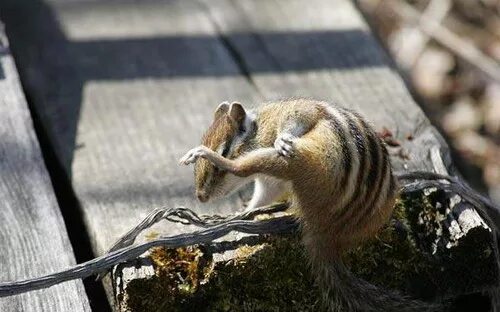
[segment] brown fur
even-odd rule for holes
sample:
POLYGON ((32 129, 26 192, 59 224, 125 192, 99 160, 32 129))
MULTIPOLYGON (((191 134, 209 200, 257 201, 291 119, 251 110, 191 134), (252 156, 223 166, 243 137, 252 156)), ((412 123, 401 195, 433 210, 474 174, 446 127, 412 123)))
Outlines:
MULTIPOLYGON (((396 195, 396 186, 384 144, 370 127, 356 114, 340 108, 330 108, 328 103, 306 99, 292 99, 265 104, 257 109, 255 121, 256 131, 224 157, 214 152, 222 143, 234 140, 242 121, 237 121, 228 114, 216 118, 203 137, 203 143, 208 149, 196 165, 196 189, 211 197, 209 185, 217 185, 228 172, 243 177, 255 174, 264 174, 290 181, 292 185, 292 205, 298 213, 302 224, 303 242, 309 253, 313 266, 320 276, 319 280, 328 290, 329 309, 334 310, 341 306, 360 312, 364 305, 348 296, 342 287, 367 286, 342 270, 341 258, 344 252, 373 237, 389 218, 392 212, 396 195), (294 141, 294 156, 289 158, 280 156, 272 146, 280 133, 298 131, 300 135, 294 141), (353 138, 351 131, 363 134, 353 138), (356 166, 360 167, 354 177, 356 166), (336 292, 332 296, 330 288, 336 292)), ((391 295, 385 297, 381 311, 401 310, 402 301, 391 295)), ((371 300, 377 302, 377 292, 371 300)))

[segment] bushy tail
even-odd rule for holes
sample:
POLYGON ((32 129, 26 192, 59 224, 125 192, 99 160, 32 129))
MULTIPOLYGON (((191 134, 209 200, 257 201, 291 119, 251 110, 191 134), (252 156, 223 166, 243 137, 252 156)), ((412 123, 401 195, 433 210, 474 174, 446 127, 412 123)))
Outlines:
POLYGON ((323 292, 325 308, 329 312, 397 312, 412 312, 417 311, 422 312, 444 311, 446 306, 411 299, 403 296, 394 291, 379 288, 356 276, 346 267, 341 260, 331 262, 329 265, 322 264, 313 266, 318 275, 318 281, 323 292))

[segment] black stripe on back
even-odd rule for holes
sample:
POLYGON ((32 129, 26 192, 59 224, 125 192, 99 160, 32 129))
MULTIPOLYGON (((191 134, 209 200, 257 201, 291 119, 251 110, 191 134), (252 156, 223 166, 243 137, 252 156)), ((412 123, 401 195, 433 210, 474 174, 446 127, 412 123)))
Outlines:
MULTIPOLYGON (((361 127, 356 125, 356 129, 358 130, 358 134, 365 133, 368 143, 361 134, 361 141, 357 140, 356 135, 353 135, 357 147, 360 142, 363 146, 360 150, 358 147, 358 152, 363 152, 360 156, 359 170, 356 188, 356 191, 351 200, 340 212, 338 217, 339 225, 344 229, 348 227, 353 223, 348 220, 345 220, 347 213, 350 209, 357 209, 361 207, 366 209, 365 204, 361 205, 352 205, 356 201, 365 201, 367 196, 370 193, 369 188, 373 186, 377 179, 377 171, 379 164, 378 142, 376 137, 370 127, 363 118, 353 111, 348 111, 359 120, 361 127), (367 189, 365 195, 361 192, 363 183, 367 189), (367 166, 368 157, 370 161, 370 166, 367 166)), ((350 216, 355 217, 359 214, 363 214, 362 210, 355 213, 350 216)))
MULTIPOLYGON (((366 158, 366 153, 365 140, 362 132, 356 122, 355 118, 360 118, 348 110, 343 110, 341 113, 348 122, 350 133, 355 143, 358 153, 359 163, 359 168, 357 180, 357 185, 362 185, 365 168, 366 158)), ((360 188, 358 188, 357 195, 359 192, 360 188)))
MULTIPOLYGON (((362 129, 366 135, 368 142, 367 147, 369 153, 365 153, 370 160, 370 166, 363 169, 368 172, 368 174, 364 173, 361 183, 365 183, 367 190, 365 196, 363 196, 361 204, 360 204, 355 207, 351 207, 351 209, 359 209, 352 216, 353 220, 345 220, 339 219, 341 228, 344 229, 351 226, 355 221, 356 225, 360 220, 363 220, 368 213, 372 211, 373 207, 372 206, 374 201, 378 196, 377 192, 380 185, 376 184, 381 174, 380 162, 381 160, 379 154, 379 145, 381 142, 374 132, 365 120, 355 113, 353 113, 360 121, 362 129)), ((344 209, 341 216, 345 215, 348 209, 344 209)))
POLYGON ((379 147, 380 141, 376 135, 371 129, 367 123, 362 119, 360 119, 363 126, 367 135, 368 141, 368 146, 370 157, 370 165, 369 170, 368 177, 365 183, 370 186, 374 186, 377 181, 377 174, 380 170, 379 165, 380 167, 379 147))
POLYGON ((387 150, 383 144, 384 144, 379 138, 375 138, 379 141, 379 145, 382 152, 382 160, 377 169, 377 173, 375 178, 375 182, 373 182, 373 189, 373 193, 371 196, 369 201, 367 202, 363 212, 359 214, 360 216, 356 222, 356 226, 364 220, 371 214, 374 209, 379 208, 374 206, 376 202, 380 196, 384 196, 386 194, 381 194, 382 189, 384 182, 385 174, 388 168, 389 163, 387 150))
POLYGON ((363 135, 362 131, 356 122, 355 118, 362 119, 350 111, 345 109, 339 110, 348 123, 350 134, 356 146, 359 162, 359 169, 357 174, 356 185, 354 185, 355 191, 346 205, 340 209, 338 216, 338 220, 342 220, 346 215, 349 209, 355 209, 354 204, 358 199, 359 201, 362 194, 362 190, 361 185, 364 181, 367 171, 365 167, 367 159, 367 153, 365 139, 363 135))
POLYGON ((345 131, 337 118, 333 117, 331 120, 331 123, 339 139, 342 151, 342 162, 344 169, 344 174, 341 181, 341 185, 345 188, 347 186, 349 174, 352 168, 352 161, 345 131))

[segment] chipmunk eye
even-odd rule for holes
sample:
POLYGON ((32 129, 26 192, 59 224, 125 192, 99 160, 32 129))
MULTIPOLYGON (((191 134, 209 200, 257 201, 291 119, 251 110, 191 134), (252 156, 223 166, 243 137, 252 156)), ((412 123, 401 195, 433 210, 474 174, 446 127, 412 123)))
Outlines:
POLYGON ((226 157, 228 154, 229 153, 231 144, 228 142, 227 141, 224 145, 221 155, 224 157, 226 157))
POLYGON ((222 143, 217 149, 216 152, 222 156, 225 157, 227 156, 230 150, 231 145, 229 141, 222 143))

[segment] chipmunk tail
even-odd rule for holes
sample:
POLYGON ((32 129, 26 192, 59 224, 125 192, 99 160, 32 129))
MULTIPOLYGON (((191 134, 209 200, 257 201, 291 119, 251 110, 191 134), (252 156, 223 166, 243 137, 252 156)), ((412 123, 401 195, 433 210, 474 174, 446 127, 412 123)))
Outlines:
POLYGON ((317 273, 317 280, 321 289, 323 289, 323 296, 324 310, 330 312, 391 312, 424 312, 445 311, 447 307, 443 304, 426 302, 412 299, 404 296, 394 291, 380 288, 362 279, 355 276, 345 265, 341 260, 328 262, 328 264, 324 263, 313 264, 313 268, 317 273))

